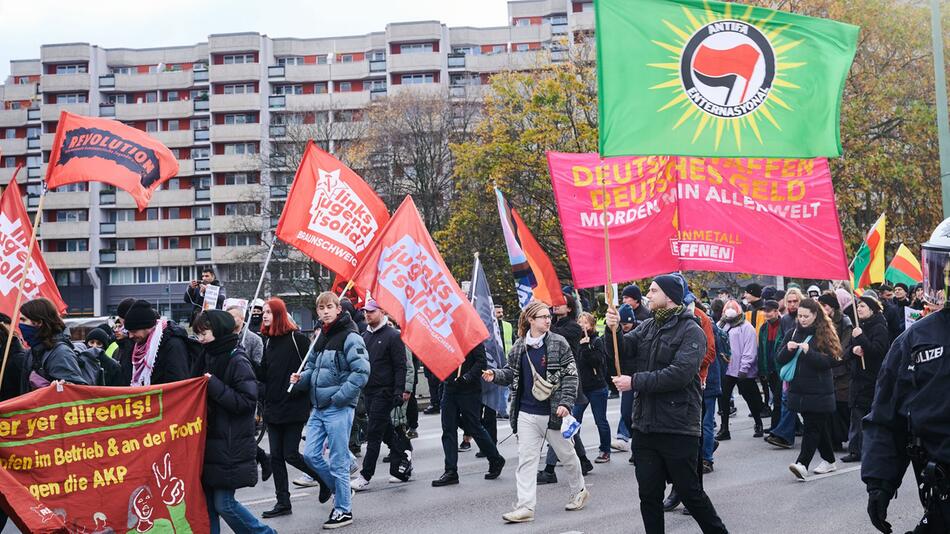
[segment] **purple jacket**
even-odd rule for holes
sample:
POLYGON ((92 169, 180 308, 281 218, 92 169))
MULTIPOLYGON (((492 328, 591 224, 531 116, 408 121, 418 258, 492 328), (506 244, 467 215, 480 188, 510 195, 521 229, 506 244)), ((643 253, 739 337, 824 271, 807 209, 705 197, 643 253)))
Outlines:
POLYGON ((747 378, 757 378, 757 347, 756 330, 748 321, 744 321, 736 327, 728 324, 724 324, 724 329, 728 332, 731 351, 731 358, 726 371, 727 376, 737 377, 743 372, 747 378))

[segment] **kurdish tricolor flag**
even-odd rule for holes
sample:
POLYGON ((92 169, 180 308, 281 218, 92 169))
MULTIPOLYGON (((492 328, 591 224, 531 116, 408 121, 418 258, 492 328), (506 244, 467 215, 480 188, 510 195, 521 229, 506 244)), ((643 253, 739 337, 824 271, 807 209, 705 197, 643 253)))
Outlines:
POLYGON ((920 262, 906 246, 902 243, 894 257, 885 272, 885 279, 893 283, 898 283, 903 282, 909 286, 913 286, 923 281, 923 276, 920 262))
POLYGON ((806 158, 840 155, 839 118, 843 85, 855 54, 859 28, 851 25, 752 6, 708 0, 598 0, 596 6, 601 156, 666 155, 718 157, 773 157, 806 158))
POLYGON ((884 248, 885 240, 886 215, 882 214, 869 231, 864 241, 858 251, 852 263, 853 281, 855 288, 866 288, 873 284, 881 283, 885 280, 884 272, 885 252, 884 248))

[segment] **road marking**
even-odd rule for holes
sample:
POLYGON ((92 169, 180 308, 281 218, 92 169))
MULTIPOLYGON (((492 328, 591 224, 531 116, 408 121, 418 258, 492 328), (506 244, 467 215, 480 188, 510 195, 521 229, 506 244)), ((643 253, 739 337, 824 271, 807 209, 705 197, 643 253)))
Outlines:
POLYGON ((822 479, 840 475, 860 470, 862 466, 858 465, 858 466, 851 467, 837 470, 833 472, 825 474, 811 476, 804 479, 804 482, 809 482, 822 479))

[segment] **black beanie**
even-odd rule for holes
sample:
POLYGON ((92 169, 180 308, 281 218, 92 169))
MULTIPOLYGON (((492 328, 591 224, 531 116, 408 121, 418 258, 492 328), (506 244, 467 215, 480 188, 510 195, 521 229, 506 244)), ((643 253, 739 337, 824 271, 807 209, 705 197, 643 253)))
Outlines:
POLYGON ((136 300, 127 310, 124 319, 124 327, 129 331, 146 329, 154 327, 157 323, 158 316, 148 301, 142 300, 136 300))
POLYGON ((902 282, 899 282, 894 285, 895 290, 897 288, 901 288, 907 293, 911 292, 908 286, 908 285, 902 282))
POLYGON ((211 331, 216 339, 221 339, 233 332, 236 326, 236 322, 230 313, 225 311, 212 309, 204 312, 211 327, 211 331))
POLYGON ((124 320, 129 310, 133 305, 136 301, 136 299, 130 297, 125 299, 121 301, 117 307, 116 315, 124 320))
POLYGON ((878 313, 882 312, 882 307, 879 301, 873 297, 866 294, 858 298, 863 302, 870 308, 873 313, 878 313))
POLYGON ((750 283, 744 288, 746 292, 756 298, 762 298, 763 289, 761 285, 757 283, 750 283))
POLYGON ((97 327, 90 330, 85 337, 85 341, 88 343, 90 340, 94 340, 99 341, 105 348, 110 342, 110 336, 104 331, 102 329, 97 327))
POLYGON ((837 295, 830 293, 825 293, 820 295, 818 299, 818 303, 826 305, 835 310, 840 310, 840 304, 837 299, 837 295))
POLYGON ((653 280, 661 289, 666 295, 670 299, 677 305, 682 305, 684 297, 684 290, 682 282, 679 277, 672 275, 660 275, 653 280))
POLYGON ((641 301, 642 297, 641 289, 635 284, 630 284, 625 287, 622 291, 622 297, 629 297, 637 301, 641 301))

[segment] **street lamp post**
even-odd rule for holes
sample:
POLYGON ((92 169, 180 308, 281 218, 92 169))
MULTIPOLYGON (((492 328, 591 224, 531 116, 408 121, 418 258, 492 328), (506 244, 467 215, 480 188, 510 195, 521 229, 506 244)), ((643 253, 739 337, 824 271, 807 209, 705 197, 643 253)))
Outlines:
POLYGON ((940 0, 931 0, 932 38, 934 59, 937 115, 940 171, 942 194, 942 206, 944 218, 950 217, 950 118, 948 118, 948 110, 946 82, 941 21, 940 0))

